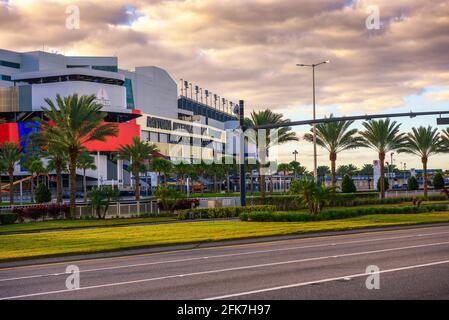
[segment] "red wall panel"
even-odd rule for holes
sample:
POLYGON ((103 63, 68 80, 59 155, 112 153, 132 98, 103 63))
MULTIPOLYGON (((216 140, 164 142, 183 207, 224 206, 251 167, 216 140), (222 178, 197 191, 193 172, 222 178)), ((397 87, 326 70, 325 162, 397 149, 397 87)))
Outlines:
POLYGON ((111 137, 107 138, 105 142, 97 141, 90 142, 85 145, 89 151, 116 151, 121 145, 130 144, 132 143, 132 138, 136 136, 140 138, 140 126, 133 120, 126 123, 119 123, 118 126, 119 133, 117 137, 111 137))
POLYGON ((7 142, 5 141, 20 143, 18 131, 18 127, 17 123, 3 123, 5 124, 0 124, 0 143, 2 143, 7 142))

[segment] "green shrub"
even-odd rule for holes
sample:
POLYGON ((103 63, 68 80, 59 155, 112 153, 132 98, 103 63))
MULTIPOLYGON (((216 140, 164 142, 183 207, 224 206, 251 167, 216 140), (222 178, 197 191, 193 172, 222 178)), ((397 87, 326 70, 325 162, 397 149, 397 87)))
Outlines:
POLYGON ((444 188, 445 186, 445 182, 443 176, 443 175, 439 172, 435 174, 433 178, 433 185, 435 189, 439 190, 444 188))
POLYGON ((36 187, 35 194, 35 199, 37 203, 47 203, 51 201, 51 193, 48 187, 45 185, 41 183, 36 187))
MULTIPOLYGON (((390 187, 389 184, 389 180, 388 178, 384 178, 384 181, 385 191, 388 191, 390 187)), ((380 179, 382 178, 379 178, 377 182, 377 189, 380 193, 380 179)))
POLYGON ((0 214, 0 224, 5 225, 9 224, 13 224, 18 220, 19 216, 17 213, 2 213, 4 214, 0 214))
POLYGON ((271 212, 267 211, 242 213, 239 217, 243 221, 274 222, 294 222, 317 221, 341 219, 349 218, 367 215, 382 214, 409 214, 448 211, 448 205, 428 205, 419 207, 415 206, 393 207, 379 207, 357 208, 333 209, 328 209, 323 211, 317 215, 312 215, 307 213, 289 212, 271 212))
POLYGON ((251 212, 255 212, 264 211, 273 212, 276 210, 276 206, 267 205, 261 206, 234 207, 207 208, 198 208, 183 210, 178 213, 177 217, 179 220, 198 219, 205 219, 228 218, 237 217, 241 214, 251 212))
POLYGON ((349 175, 345 175, 343 178, 341 187, 342 193, 353 193, 357 191, 354 182, 349 175))
POLYGON ((412 176, 408 179, 407 189, 410 191, 418 190, 419 189, 419 185, 417 180, 416 177, 412 176))

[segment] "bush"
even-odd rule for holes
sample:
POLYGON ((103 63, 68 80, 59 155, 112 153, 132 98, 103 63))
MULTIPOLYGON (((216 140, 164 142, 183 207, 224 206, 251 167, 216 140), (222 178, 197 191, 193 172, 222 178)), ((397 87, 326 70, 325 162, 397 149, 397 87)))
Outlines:
POLYGON ((342 181, 342 183, 341 187, 342 193, 353 193, 357 191, 354 182, 349 175, 345 175, 342 181))
POLYGON ((353 208, 326 210, 317 215, 312 215, 307 213, 287 212, 253 212, 243 213, 239 216, 242 221, 275 222, 294 222, 317 221, 341 219, 349 218, 367 215, 382 214, 409 214, 433 212, 447 211, 448 209, 447 205, 430 205, 425 206, 383 207, 353 208))
MULTIPOLYGON (((389 180, 388 178, 384 178, 384 181, 385 191, 388 191, 390 187, 389 184, 389 180)), ((377 189, 380 193, 380 179, 382 178, 379 178, 377 182, 377 189)))
POLYGON ((236 207, 231 207, 209 208, 198 208, 180 211, 177 216, 179 220, 198 219, 205 219, 228 218, 237 217, 241 214, 252 212, 266 211, 270 212, 274 212, 277 208, 275 206, 266 205, 262 206, 258 206, 236 207))
POLYGON ((41 183, 36 187, 35 194, 35 199, 37 203, 47 203, 51 201, 51 193, 47 186, 41 183))
POLYGON ((4 214, 0 214, 0 224, 5 225, 9 224, 13 224, 19 219, 19 215, 16 213, 2 213, 4 214))
POLYGON ((419 185, 417 180, 416 177, 412 176, 408 179, 407 188, 410 191, 414 191, 419 189, 419 185))
POLYGON ((57 219, 61 217, 62 216, 64 216, 69 213, 70 209, 69 205, 65 204, 61 204, 55 203, 56 204, 52 204, 48 205, 47 211, 49 216, 54 219, 57 219))
POLYGON ((188 209, 197 208, 198 207, 200 203, 199 199, 181 199, 176 201, 174 206, 174 210, 184 210, 188 209))
POLYGON ((443 176, 440 172, 439 172, 435 174, 433 178, 433 183, 434 189, 435 189, 439 190, 444 188, 445 186, 445 182, 443 176))

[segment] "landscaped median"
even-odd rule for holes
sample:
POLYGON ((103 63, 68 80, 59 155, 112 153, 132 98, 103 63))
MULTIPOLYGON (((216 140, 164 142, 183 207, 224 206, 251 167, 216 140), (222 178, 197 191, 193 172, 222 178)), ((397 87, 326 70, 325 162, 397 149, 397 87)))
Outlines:
POLYGON ((35 233, 6 235, 0 236, 0 261, 15 260, 44 257, 103 252, 171 245, 217 241, 272 236, 299 234, 380 227, 449 222, 449 211, 439 212, 408 214, 376 214, 337 220, 305 222, 245 222, 234 220, 227 220, 170 224, 117 227, 35 233))

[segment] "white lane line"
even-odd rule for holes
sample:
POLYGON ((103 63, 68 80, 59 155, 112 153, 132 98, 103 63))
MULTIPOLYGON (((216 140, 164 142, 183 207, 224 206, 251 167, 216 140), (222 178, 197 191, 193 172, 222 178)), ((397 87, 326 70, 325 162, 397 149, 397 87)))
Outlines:
POLYGON ((390 269, 384 270, 380 270, 379 272, 371 273, 364 273, 348 275, 343 276, 339 277, 329 278, 311 281, 303 282, 280 286, 262 289, 231 294, 214 297, 203 299, 204 300, 214 300, 227 299, 235 297, 250 295, 267 292, 299 287, 310 285, 336 281, 356 278, 368 276, 375 274, 388 273, 426 267, 440 265, 449 263, 449 260, 443 260, 430 263, 408 266, 390 269))
MULTIPOLYGON (((155 265, 185 262, 207 259, 212 259, 259 254, 278 252, 324 247, 334 246, 381 241, 394 240, 419 237, 449 234, 449 230, 448 232, 429 233, 427 234, 409 235, 360 240, 346 241, 334 243, 322 244, 303 246, 298 246, 286 248, 281 248, 265 250, 261 250, 237 253, 206 256, 192 258, 188 258, 153 262, 134 264, 97 268, 80 270, 81 273, 95 272, 138 267, 155 265)), ((0 282, 23 280, 36 278, 66 275, 66 272, 60 272, 58 273, 51 273, 17 277, 0 279, 0 282)))
POLYGON ((0 298, 0 300, 7 300, 38 296, 54 294, 60 294, 85 290, 101 288, 133 284, 170 279, 195 276, 243 270, 276 266, 305 262, 339 258, 362 255, 396 251, 436 246, 448 245, 449 241, 447 242, 443 242, 411 246, 377 250, 344 254, 310 258, 261 264, 212 270, 197 272, 183 274, 179 274, 136 280, 120 282, 89 286, 71 290, 60 290, 27 294, 0 298))

